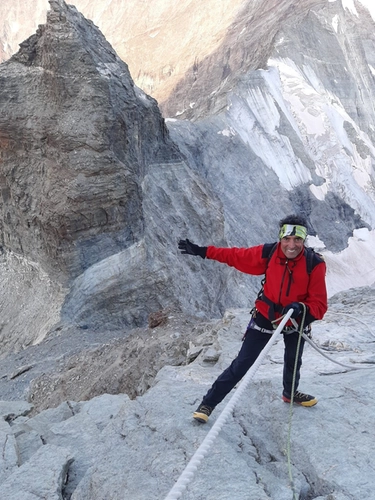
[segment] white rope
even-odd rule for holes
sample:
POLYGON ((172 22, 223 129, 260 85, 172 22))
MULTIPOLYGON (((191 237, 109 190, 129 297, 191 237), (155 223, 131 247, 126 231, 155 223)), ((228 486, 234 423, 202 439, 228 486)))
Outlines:
POLYGON ((374 369, 375 365, 371 366, 362 366, 348 365, 340 362, 334 359, 330 356, 326 354, 316 346, 316 345, 308 336, 303 333, 302 335, 305 340, 320 354, 327 359, 334 363, 344 367, 347 368, 354 370, 363 369, 374 369))
MULTIPOLYGON (((320 354, 327 359, 334 363, 344 367, 347 368, 355 370, 358 369, 371 369, 375 368, 375 365, 371 366, 362 366, 348 365, 340 362, 334 359, 330 356, 326 354, 320 349, 317 346, 306 334, 302 332, 302 337, 320 354)), ((296 329, 296 332, 299 326, 297 322, 292 318, 291 321, 296 329)))
POLYGON ((201 444, 191 459, 173 487, 165 498, 165 500, 175 500, 180 497, 193 477, 200 463, 208 451, 228 418, 259 367, 263 360, 270 350, 272 346, 276 341, 284 326, 293 312, 291 308, 284 317, 266 345, 254 363, 245 375, 237 389, 210 430, 201 444))

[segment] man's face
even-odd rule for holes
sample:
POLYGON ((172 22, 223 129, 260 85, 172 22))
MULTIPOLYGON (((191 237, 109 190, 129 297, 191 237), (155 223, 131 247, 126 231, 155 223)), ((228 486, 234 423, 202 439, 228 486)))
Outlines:
POLYGON ((292 259, 297 257, 304 248, 304 241, 302 238, 295 236, 284 236, 280 241, 281 249, 287 259, 292 259))

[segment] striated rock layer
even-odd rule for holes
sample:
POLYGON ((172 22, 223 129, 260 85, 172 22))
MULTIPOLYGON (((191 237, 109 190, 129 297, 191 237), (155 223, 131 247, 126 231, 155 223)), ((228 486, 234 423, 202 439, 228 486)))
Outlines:
MULTIPOLYGON (((210 280, 199 289, 194 302, 181 290, 198 284, 197 262, 189 264, 187 270, 176 251, 177 239, 188 225, 190 235, 206 235, 213 226, 216 241, 223 240, 223 223, 220 204, 198 176, 190 170, 172 141, 155 101, 134 85, 126 64, 122 62, 97 28, 74 8, 60 0, 52 1, 46 24, 22 44, 19 52, 0 66, 0 242, 4 249, 40 266, 52 279, 61 284, 67 297, 61 313, 62 319, 86 327, 101 324, 113 326, 145 324, 149 314, 160 309, 180 309, 220 312, 221 305, 215 298, 221 294, 223 277, 216 277, 212 271, 210 280), (175 277, 182 274, 182 268, 188 278, 186 283, 175 277)), ((26 344, 36 341, 38 327, 22 332, 26 344)), ((60 307, 61 292, 50 299, 60 307)), ((27 303, 28 299, 17 294, 17 300, 27 303)), ((15 303, 8 316, 17 314, 15 303)), ((15 297, 14 290, 9 290, 9 297, 15 297)), ((14 337, 19 335, 17 326, 14 337)))
POLYGON ((177 156, 166 130, 155 101, 134 86, 125 63, 120 60, 97 28, 72 8, 59 1, 52 1, 46 24, 38 29, 37 33, 21 44, 20 51, 0 67, 1 91, 0 133, 1 141, 1 243, 8 248, 37 260, 43 256, 44 264, 70 277, 76 276, 92 264, 135 243, 143 234, 142 194, 140 186, 149 163, 173 161, 177 156))

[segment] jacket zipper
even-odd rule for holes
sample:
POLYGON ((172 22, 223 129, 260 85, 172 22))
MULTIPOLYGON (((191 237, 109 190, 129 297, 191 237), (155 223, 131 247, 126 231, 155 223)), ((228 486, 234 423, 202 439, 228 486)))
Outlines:
POLYGON ((286 291, 286 297, 290 296, 289 295, 290 290, 292 282, 292 271, 289 269, 288 264, 289 262, 290 261, 286 260, 284 270, 282 277, 281 284, 279 292, 279 297, 278 302, 280 305, 281 301, 281 296, 284 282, 285 278, 286 271, 290 272, 289 273, 289 278, 286 291))

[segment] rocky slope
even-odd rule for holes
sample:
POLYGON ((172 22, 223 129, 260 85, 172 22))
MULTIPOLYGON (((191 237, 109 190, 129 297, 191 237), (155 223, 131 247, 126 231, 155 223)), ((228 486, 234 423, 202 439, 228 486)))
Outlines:
MULTIPOLYGON (((370 328, 374 304, 374 288, 364 288, 342 293, 332 300, 325 320, 314 325, 313 340, 330 360, 322 356, 310 346, 305 347, 301 389, 316 395, 320 402, 313 408, 296 407, 291 415, 289 406, 283 403, 280 396, 282 375, 283 343, 281 339, 271 350, 229 418, 200 463, 181 498, 226 500, 230 498, 273 500, 355 500, 373 497, 374 481, 372 458, 375 451, 371 433, 374 409, 372 373, 375 360, 374 341, 375 332, 370 328), (333 363, 330 359, 360 369, 352 370, 333 363)), ((0 402, 0 411, 3 418, 0 436, 3 452, 0 458, 0 498, 31 500, 38 498, 84 500, 165 499, 189 461, 223 410, 229 398, 217 408, 206 425, 198 425, 190 416, 210 384, 236 353, 240 345, 243 330, 248 320, 248 311, 230 310, 219 321, 208 324, 196 331, 184 366, 163 368, 146 394, 131 400, 126 394, 104 395, 85 401, 65 400, 56 408, 32 414, 32 405, 24 401, 0 402)), ((153 335, 163 338, 169 333, 181 334, 179 326, 171 322, 156 328, 153 335)), ((79 376, 72 365, 71 380, 78 387, 85 384, 85 370, 79 376)), ((119 372, 114 370, 113 384, 119 372)))

